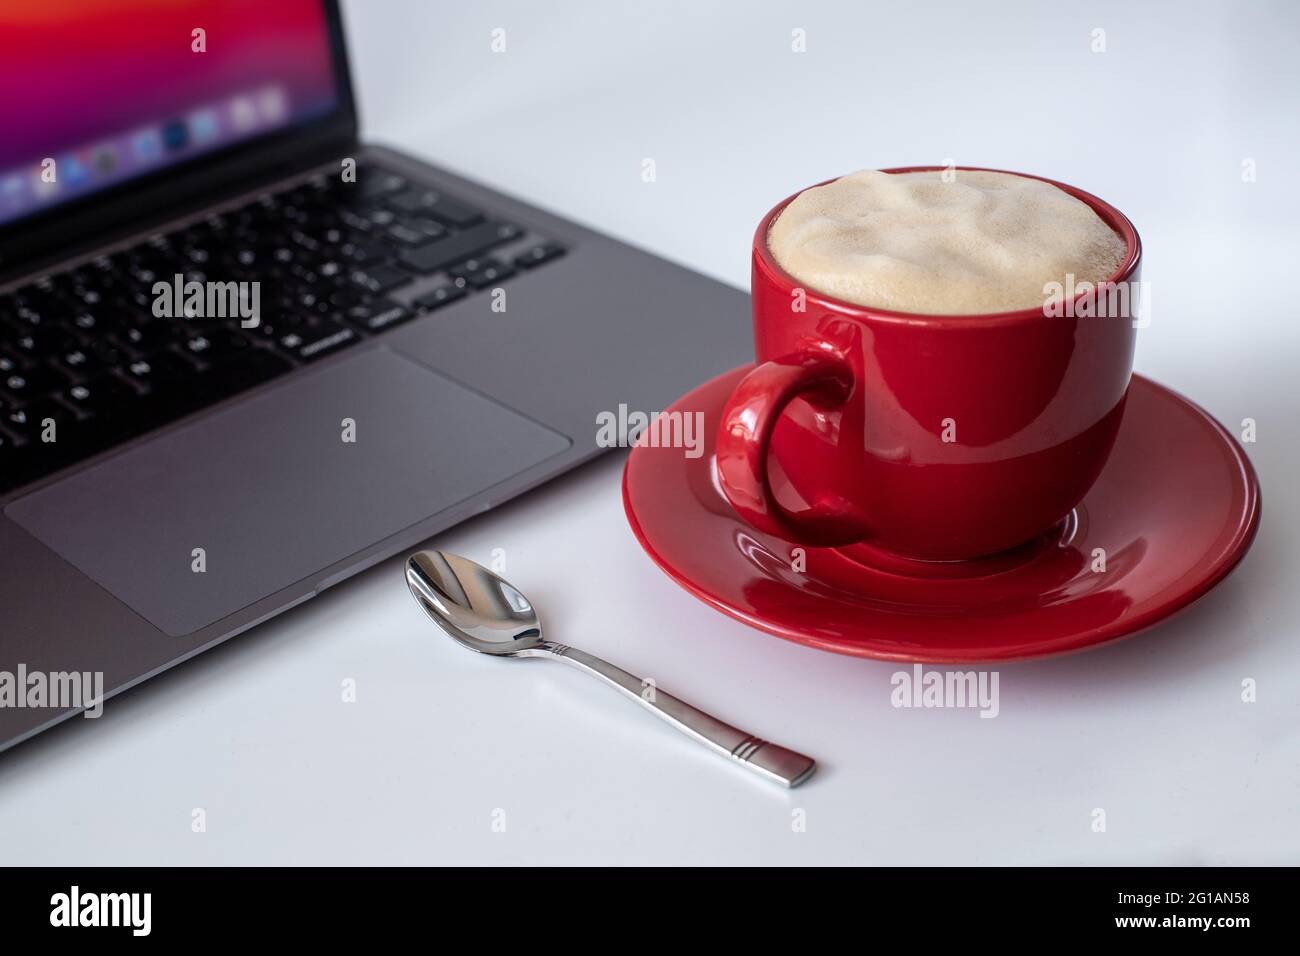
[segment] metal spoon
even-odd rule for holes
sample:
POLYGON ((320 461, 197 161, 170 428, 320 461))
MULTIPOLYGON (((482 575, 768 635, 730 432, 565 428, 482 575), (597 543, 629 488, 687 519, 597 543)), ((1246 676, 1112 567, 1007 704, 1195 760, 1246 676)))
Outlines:
POLYGON ((413 596, 435 622, 461 645, 478 652, 503 657, 555 657, 607 682, 688 735, 762 775, 789 787, 798 786, 814 772, 815 760, 739 730, 703 712, 606 661, 569 646, 543 639, 539 618, 526 596, 494 573, 463 557, 433 550, 414 553, 406 563, 406 579, 413 596))

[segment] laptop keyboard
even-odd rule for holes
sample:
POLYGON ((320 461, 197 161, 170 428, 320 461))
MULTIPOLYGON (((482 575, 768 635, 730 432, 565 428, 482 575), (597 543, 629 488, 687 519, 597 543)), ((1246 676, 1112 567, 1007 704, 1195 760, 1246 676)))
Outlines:
POLYGON ((0 296, 0 492, 7 491, 250 388, 563 256, 566 248, 438 190, 411 183, 398 174, 373 166, 359 168, 355 184, 325 174, 65 271, 54 273, 0 296), (251 310, 246 292, 242 310, 192 308, 175 317, 156 317, 154 283, 174 284, 178 274, 184 283, 258 283, 258 324, 239 318, 251 310))

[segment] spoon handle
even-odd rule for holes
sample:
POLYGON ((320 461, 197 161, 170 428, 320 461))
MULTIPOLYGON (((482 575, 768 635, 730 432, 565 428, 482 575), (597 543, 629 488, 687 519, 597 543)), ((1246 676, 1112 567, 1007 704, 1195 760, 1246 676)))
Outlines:
POLYGON ((544 654, 556 657, 610 684, 684 733, 763 776, 789 787, 797 786, 810 776, 816 766, 813 759, 745 732, 718 719, 616 666, 602 659, 567 645, 547 641, 540 647, 544 654))

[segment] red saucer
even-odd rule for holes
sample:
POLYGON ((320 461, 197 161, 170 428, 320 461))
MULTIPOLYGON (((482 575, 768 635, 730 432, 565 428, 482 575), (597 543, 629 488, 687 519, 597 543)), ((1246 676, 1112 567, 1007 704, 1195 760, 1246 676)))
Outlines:
POLYGON ((712 445, 721 405, 749 366, 722 375, 681 398, 669 411, 704 414, 704 452, 692 459, 682 447, 647 447, 644 436, 627 460, 623 486, 625 510, 637 539, 655 562, 688 591, 727 614, 776 636, 837 653, 898 661, 939 662, 1008 661, 1068 653, 1129 636, 1173 614, 1210 590, 1238 564, 1252 542, 1259 524, 1260 498, 1255 471, 1236 441, 1204 411, 1180 395, 1134 374, 1124 418, 1112 455, 1094 487, 1063 525, 1014 551, 973 562, 902 562, 865 550, 807 548, 804 570, 792 569, 793 544, 751 529, 737 518, 717 487, 712 445), (1105 571, 1094 571, 1094 549, 1105 549, 1105 571))

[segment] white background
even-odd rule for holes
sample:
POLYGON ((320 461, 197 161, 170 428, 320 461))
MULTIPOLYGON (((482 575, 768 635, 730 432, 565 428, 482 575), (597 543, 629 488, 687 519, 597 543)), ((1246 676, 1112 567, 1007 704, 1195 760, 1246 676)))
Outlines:
POLYGON ((1001 716, 890 707, 892 665, 829 655, 767 637, 702 606, 662 575, 639 550, 622 517, 617 454, 436 539, 436 545, 486 562, 502 547, 509 577, 540 606, 549 637, 602 654, 747 729, 819 757, 822 770, 806 787, 786 792, 723 762, 591 679, 554 663, 490 661, 458 649, 420 615, 393 560, 268 625, 108 703, 103 717, 51 732, 0 757, 0 860, 6 863, 1138 863, 1294 863, 1300 860, 1300 588, 1296 588, 1300 406, 1294 391, 1300 348, 1293 288, 1300 259, 1296 105, 1300 17, 1294 4, 1018 4, 521 2, 506 4, 366 0, 345 10, 366 132, 743 288, 750 236, 763 211, 799 187, 859 168, 956 161, 1050 175, 1097 193, 1128 213, 1143 236, 1154 323, 1139 334, 1138 370, 1194 398, 1235 431, 1246 416, 1258 420, 1258 443, 1247 447, 1264 482, 1264 522, 1253 551, 1229 581, 1183 615, 1131 641, 1081 656, 1001 668, 1001 716), (1258 703, 1240 702, 1242 679, 1258 681, 1258 703), (507 53, 489 51, 494 27, 506 28, 507 53), (807 53, 791 53, 792 29, 806 30, 807 53), (340 702, 344 679, 356 679, 358 702, 340 702), (1092 809, 1106 809, 1107 832, 1091 832, 1092 809), (205 808, 207 832, 191 832, 192 809, 205 808), (1090 52, 1094 27, 1106 30, 1106 53, 1090 52), (657 162, 657 183, 640 181, 645 157, 657 162), (1256 161, 1257 182, 1241 181, 1245 158, 1256 161), (806 811, 806 833, 791 829, 794 810, 806 811))

